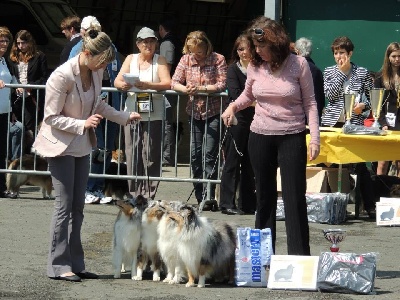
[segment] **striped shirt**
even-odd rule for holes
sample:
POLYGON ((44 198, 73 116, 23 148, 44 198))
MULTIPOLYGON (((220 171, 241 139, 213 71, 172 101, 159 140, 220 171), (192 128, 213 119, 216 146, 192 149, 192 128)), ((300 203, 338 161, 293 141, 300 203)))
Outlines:
MULTIPOLYGON (((324 70, 324 89, 325 95, 328 100, 328 104, 327 105, 321 121, 323 126, 335 126, 339 119, 341 113, 344 107, 344 85, 347 79, 347 75, 340 71, 337 65, 328 67, 324 70)), ((365 95, 365 97, 361 97, 360 102, 364 102, 366 107, 364 111, 370 109, 369 92, 373 85, 373 82, 367 69, 358 66, 352 63, 352 67, 350 79, 349 79, 346 90, 358 93, 360 96, 365 95)), ((363 114, 357 115, 352 113, 351 123, 355 125, 362 125, 365 118, 363 114)))
MULTIPOLYGON (((184 55, 181 59, 172 78, 172 82, 171 86, 173 90, 175 85, 179 83, 183 85, 191 84, 196 86, 215 85, 219 93, 226 89, 226 83, 227 65, 224 56, 217 53, 213 52, 206 58, 204 66, 200 66, 193 56, 189 54, 184 55)), ((193 117, 198 120, 209 118, 219 114, 221 109, 221 102, 220 97, 204 96, 196 96, 190 97, 186 107, 186 111, 188 115, 192 115, 192 105, 193 107, 193 117), (201 115, 206 113, 206 117, 201 115)))

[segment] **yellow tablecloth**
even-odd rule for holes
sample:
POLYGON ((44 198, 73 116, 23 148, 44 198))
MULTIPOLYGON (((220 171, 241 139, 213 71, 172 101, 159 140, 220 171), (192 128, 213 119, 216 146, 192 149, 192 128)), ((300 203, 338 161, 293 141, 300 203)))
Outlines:
MULTIPOLYGON (((361 162, 400 160, 400 131, 389 131, 387 136, 361 135, 343 134, 340 129, 333 129, 330 132, 321 131, 320 136, 320 153, 317 159, 307 164, 311 165, 321 163, 334 163, 341 164, 361 162)), ((307 134, 307 143, 309 143, 310 136, 307 134)))

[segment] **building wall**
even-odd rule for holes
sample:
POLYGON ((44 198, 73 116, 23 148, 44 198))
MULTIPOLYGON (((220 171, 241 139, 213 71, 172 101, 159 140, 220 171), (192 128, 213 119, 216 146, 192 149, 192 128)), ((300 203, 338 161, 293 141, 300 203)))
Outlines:
POLYGON ((400 40, 400 1, 396 0, 386 0, 382 1, 372 0, 334 1, 308 0, 297 1, 295 0, 283 0, 283 21, 290 34, 293 41, 301 37, 311 38, 313 42, 313 50, 312 57, 316 63, 321 69, 334 64, 332 53, 330 46, 332 42, 336 37, 345 35, 351 39, 355 46, 354 53, 352 59, 358 65, 363 66, 372 71, 377 71, 381 68, 385 51, 389 43, 400 40))
POLYGON ((100 20, 104 31, 110 35, 117 46, 120 52, 126 55, 136 50, 134 44, 136 34, 139 29, 144 26, 157 30, 159 21, 166 15, 175 15, 179 22, 179 34, 183 41, 188 33, 195 30, 202 30, 206 32, 213 44, 216 51, 229 57, 231 48, 236 37, 246 26, 249 21, 256 16, 264 13, 264 0, 227 0, 223 3, 216 3, 207 1, 185 0, 164 1, 156 0, 142 0, 130 1, 116 0, 112 1, 106 0, 70 0, 71 6, 78 12, 79 16, 94 15, 100 20))

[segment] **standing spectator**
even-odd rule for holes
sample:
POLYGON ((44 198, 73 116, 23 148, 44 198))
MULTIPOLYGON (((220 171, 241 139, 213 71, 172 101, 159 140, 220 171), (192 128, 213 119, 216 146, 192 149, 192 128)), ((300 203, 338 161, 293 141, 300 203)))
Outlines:
POLYGON ((309 65, 312 76, 314 87, 315 99, 317 103, 319 119, 320 120, 322 115, 322 111, 325 105, 325 99, 323 81, 323 76, 322 72, 315 64, 311 57, 312 49, 312 42, 308 39, 303 37, 298 39, 295 43, 295 49, 297 54, 301 56, 305 57, 309 65))
POLYGON ((276 179, 278 166, 280 167, 285 216, 288 255, 310 255, 309 236, 306 197, 306 173, 307 153, 305 117, 308 121, 310 130, 309 160, 314 160, 319 154, 319 133, 318 114, 312 82, 312 76, 307 62, 304 58, 290 53, 290 40, 282 25, 271 19, 261 16, 252 21, 249 28, 257 54, 247 69, 247 79, 244 91, 235 101, 231 103, 222 115, 225 125, 230 126, 236 113, 250 106, 256 101, 254 120, 251 124, 248 149, 256 180, 257 206, 255 228, 271 228, 273 249, 275 250, 276 230, 277 183, 276 179))
MULTIPOLYGON (((21 84, 44 85, 47 79, 47 60, 45 54, 37 49, 36 43, 30 32, 26 30, 21 30, 16 35, 10 54, 10 58, 18 71, 16 75, 21 84)), ((31 144, 33 143, 36 126, 42 121, 43 117, 45 90, 43 89, 38 90, 32 89, 16 88, 16 97, 13 97, 13 112, 18 120, 24 125, 23 135, 26 139, 23 148, 27 150, 23 151, 30 153, 31 144), (25 106, 23 107, 23 95, 25 92, 25 106), (22 118, 24 111, 24 120, 22 118), (36 117, 36 110, 38 114, 36 117)))
MULTIPOLYGON (((167 61, 167 65, 170 71, 170 76, 172 77, 182 55, 182 43, 178 36, 175 34, 176 26, 176 21, 172 18, 168 18, 160 22, 159 29, 159 34, 161 38, 160 43, 160 55, 165 57, 167 61)), ((175 166, 175 153, 176 139, 173 127, 174 117, 174 113, 177 103, 177 95, 166 95, 168 102, 166 108, 165 130, 163 156, 163 166, 175 166)))
MULTIPOLYGON (((9 60, 4 57, 10 46, 13 38, 11 33, 7 27, 0 27, 0 169, 6 169, 7 153, 7 141, 8 135, 7 133, 9 126, 11 112, 10 97, 10 88, 5 88, 5 84, 18 83, 15 77, 16 70, 9 60)), ((0 198, 6 198, 11 196, 6 190, 6 184, 5 173, 0 173, 0 198)))
MULTIPOLYGON (((382 67, 380 72, 376 76, 373 87, 386 89, 383 100, 382 108, 379 120, 383 130, 400 130, 400 105, 399 101, 400 91, 400 43, 396 42, 391 42, 386 49, 382 67)), ((388 172, 389 161, 379 161, 377 165, 377 175, 386 175, 388 172)), ((400 170, 400 161, 395 161, 397 170, 400 170)), ((397 172, 397 176, 399 176, 399 172, 397 172)))
MULTIPOLYGON (((225 162, 222 171, 220 189, 220 201, 219 206, 222 213, 230 215, 243 214, 254 214, 256 207, 256 200, 254 174, 250 161, 248 150, 248 141, 250 130, 250 126, 254 116, 254 106, 250 106, 245 109, 236 113, 235 116, 238 122, 237 125, 227 128, 231 132, 226 136, 225 147, 225 162), (239 184, 238 208, 235 203, 236 191, 239 184)), ((248 34, 241 34, 236 40, 233 47, 230 65, 228 67, 227 75, 228 101, 233 102, 238 98, 244 89, 247 76, 247 68, 255 53, 253 44, 251 38, 248 34)))
MULTIPOLYGON (((220 119, 221 101, 220 97, 197 95, 197 93, 209 93, 221 92, 226 89, 226 80, 227 66, 224 56, 213 51, 213 47, 209 39, 203 31, 193 31, 187 35, 183 50, 184 55, 181 59, 176 69, 172 79, 172 89, 189 95, 189 101, 187 102, 186 111, 189 116, 189 126, 191 129, 191 162, 193 178, 216 179, 218 174, 218 166, 215 164, 218 156, 218 148, 220 133, 220 119)), ((215 200, 215 184, 211 184, 211 190, 210 195, 206 195, 206 185, 194 183, 196 201, 200 204, 203 199, 209 198, 211 202, 205 204, 204 210, 217 209, 217 203, 215 200)))
POLYGON ((86 270, 84 259, 84 253, 81 241, 81 228, 83 220, 84 199, 89 171, 89 157, 92 147, 96 147, 96 138, 94 129, 104 117, 124 125, 141 117, 136 113, 130 113, 118 111, 108 105, 99 97, 101 90, 102 74, 107 64, 115 58, 115 53, 110 39, 105 33, 89 30, 84 38, 82 52, 77 56, 57 68, 51 75, 46 85, 45 113, 43 123, 35 141, 34 146, 38 153, 46 157, 48 162, 56 197, 50 230, 50 244, 48 257, 47 272, 48 278, 78 282, 82 279, 96 279, 97 275, 86 270))
POLYGON ((68 41, 64 47, 60 55, 60 65, 67 61, 71 50, 81 39, 80 31, 80 27, 81 19, 77 16, 70 16, 65 18, 64 18, 61 22, 60 26, 63 34, 64 34, 68 41))
MULTIPOLYGON (((161 176, 161 170, 162 152, 161 147, 163 134, 162 127, 162 121, 164 117, 165 99, 162 94, 143 93, 139 90, 153 90, 160 91, 168 89, 171 83, 169 72, 165 58, 155 53, 157 44, 157 38, 154 31, 144 26, 137 34, 136 44, 139 50, 139 54, 132 54, 127 56, 114 83, 115 87, 127 91, 134 87, 138 93, 128 92, 125 110, 130 111, 138 111, 142 116, 142 120, 135 126, 129 126, 125 127, 125 150, 128 175, 159 177, 161 176), (140 79, 133 85, 125 82, 123 75, 126 73, 137 74, 140 79)), ((148 198, 154 199, 160 181, 141 180, 128 180, 129 190, 133 197, 142 195, 148 198)))
MULTIPOLYGON (((335 39, 332 44, 331 48, 336 65, 328 67, 324 70, 324 88, 325 94, 328 100, 328 104, 322 117, 322 126, 343 127, 345 122, 344 93, 357 93, 358 95, 353 110, 350 122, 355 125, 364 125, 364 121, 365 117, 363 113, 368 111, 370 108, 369 92, 373 84, 369 73, 366 69, 351 62, 351 58, 354 50, 354 45, 348 37, 344 36, 335 39)), ((346 166, 357 175, 357 181, 360 185, 360 189, 365 208, 370 218, 375 218, 375 209, 373 184, 370 173, 367 168, 366 163, 358 163, 346 166)))
MULTIPOLYGON (((97 147, 94 152, 96 154, 98 149, 104 150, 107 155, 105 155, 105 162, 95 161, 91 161, 91 173, 98 174, 103 174, 105 170, 107 170, 111 162, 111 155, 112 150, 115 150, 115 143, 118 127, 116 123, 103 119, 95 129, 97 140, 97 147)), ((108 203, 112 201, 112 197, 106 197, 103 192, 105 183, 104 178, 89 178, 85 199, 85 203, 108 203)), ((103 74, 102 87, 114 87, 114 81, 121 67, 121 62, 118 57, 118 53, 114 43, 112 46, 117 54, 114 60, 108 64, 103 74)), ((94 29, 98 31, 102 30, 101 25, 95 16, 87 16, 82 19, 80 33, 81 31, 82 38, 89 29, 94 29)), ((121 94, 118 92, 110 93, 104 92, 102 95, 105 101, 108 100, 114 109, 121 110, 121 94), (111 100, 110 102, 109 95, 111 95, 111 100)), ((83 41, 81 39, 72 49, 69 56, 69 59, 79 54, 82 48, 83 41)))

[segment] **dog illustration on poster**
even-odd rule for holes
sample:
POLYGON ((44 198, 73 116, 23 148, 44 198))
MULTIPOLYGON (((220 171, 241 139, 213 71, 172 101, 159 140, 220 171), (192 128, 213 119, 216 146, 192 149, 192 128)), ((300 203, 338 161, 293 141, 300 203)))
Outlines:
POLYGON ((286 267, 286 268, 277 270, 274 275, 275 281, 291 281, 292 279, 292 277, 294 268, 295 267, 291 264, 286 267))
POLYGON ((394 208, 392 207, 387 211, 383 211, 380 216, 381 221, 386 220, 392 220, 394 217, 394 208))

